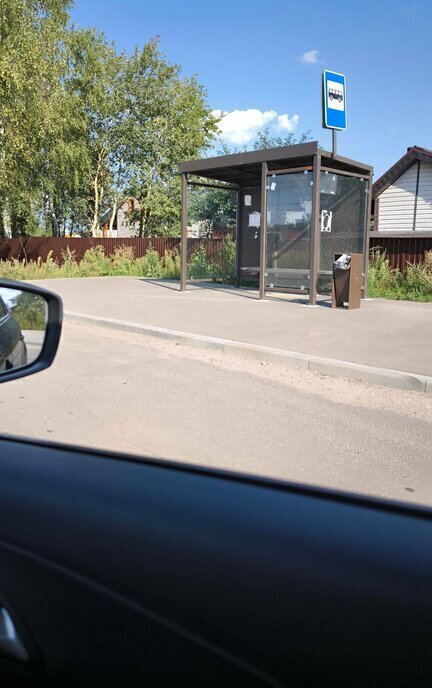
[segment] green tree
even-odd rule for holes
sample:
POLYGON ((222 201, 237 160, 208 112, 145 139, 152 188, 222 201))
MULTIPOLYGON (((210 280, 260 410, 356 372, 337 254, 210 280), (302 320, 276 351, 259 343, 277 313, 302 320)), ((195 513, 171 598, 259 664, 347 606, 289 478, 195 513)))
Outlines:
POLYGON ((7 236, 22 233, 31 222, 31 215, 36 221, 36 215, 32 206, 37 195, 41 190, 41 176, 38 164, 40 152, 47 148, 47 142, 55 125, 52 115, 54 102, 57 92, 61 67, 60 53, 68 16, 67 12, 71 0, 2 0, 0 10, 0 233, 7 236))
POLYGON ((124 137, 130 142, 126 152, 126 162, 130 176, 128 187, 130 195, 136 197, 139 203, 131 218, 131 222, 138 222, 138 236, 164 233, 175 223, 179 224, 180 210, 180 196, 178 182, 175 178, 181 160, 199 155, 216 133, 216 121, 205 101, 206 94, 195 78, 181 78, 179 65, 169 65, 159 49, 158 40, 150 40, 142 50, 136 49, 126 64, 124 87, 126 100, 125 116, 123 122, 124 137))
POLYGON ((129 195, 140 201, 130 219, 138 224, 140 236, 153 234, 168 235, 179 230, 180 210, 179 161, 200 155, 216 133, 215 120, 206 104, 206 93, 195 77, 183 78, 179 66, 168 64, 156 40, 152 40, 128 58, 96 30, 70 27, 68 15, 71 0, 0 0, 0 236, 47 232, 56 236, 73 229, 93 234, 99 229, 101 214, 108 209, 111 227, 119 205, 129 195))
POLYGON ((88 219, 88 191, 91 166, 91 160, 88 139, 87 122, 80 97, 69 88, 68 75, 70 68, 70 60, 69 45, 67 45, 67 57, 61 87, 57 91, 52 114, 54 125, 51 129, 46 146, 42 147, 39 153, 39 164, 42 178, 43 196, 43 211, 45 230, 56 237, 86 223, 88 219))
POLYGON ((82 139, 85 143, 85 154, 82 158, 82 170, 87 172, 86 185, 86 198, 87 220, 90 233, 94 234, 99 227, 100 215, 105 206, 111 202, 113 189, 115 182, 119 183, 124 157, 124 142, 119 134, 119 125, 124 117, 124 87, 123 82, 125 59, 123 54, 117 54, 114 45, 108 43, 104 35, 92 29, 72 31, 69 38, 70 52, 70 62, 69 75, 64 85, 82 125, 82 139))
POLYGON ((311 136, 310 131, 304 132, 297 137, 292 131, 284 137, 276 136, 271 135, 269 128, 266 128, 258 133, 253 148, 256 150, 276 147, 287 146, 304 143, 310 141, 312 137, 311 136))
POLYGON ((188 216, 189 221, 200 224, 202 229, 201 234, 210 237, 215 226, 224 230, 235 227, 236 223, 237 193, 232 190, 220 188, 211 189, 207 187, 194 187, 189 191, 188 216))
POLYGON ((45 330, 47 323, 47 305, 45 300, 41 296, 26 292, 21 292, 17 299, 17 304, 13 311, 14 318, 19 322, 21 329, 32 330, 45 330))

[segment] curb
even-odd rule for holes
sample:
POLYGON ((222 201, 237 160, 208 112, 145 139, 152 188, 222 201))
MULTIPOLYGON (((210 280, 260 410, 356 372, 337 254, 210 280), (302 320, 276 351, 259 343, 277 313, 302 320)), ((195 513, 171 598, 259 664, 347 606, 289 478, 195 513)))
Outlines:
POLYGON ((269 363, 284 364, 299 368, 305 368, 318 373, 337 376, 398 389, 427 393, 432 394, 432 377, 414 373, 382 368, 279 349, 190 333, 164 328, 80 313, 65 311, 64 316, 66 320, 84 322, 112 329, 120 330, 171 341, 195 348, 215 350, 242 358, 269 363))

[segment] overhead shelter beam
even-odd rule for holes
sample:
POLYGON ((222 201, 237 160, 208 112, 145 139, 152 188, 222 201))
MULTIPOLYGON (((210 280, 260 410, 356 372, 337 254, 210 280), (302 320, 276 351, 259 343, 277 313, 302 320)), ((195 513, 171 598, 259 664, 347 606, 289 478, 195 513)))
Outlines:
POLYGON ((230 167, 225 167, 224 169, 235 174, 236 175, 240 174, 245 177, 247 178, 251 177, 255 179, 256 179, 256 174, 252 172, 249 172, 243 169, 237 169, 230 167))
POLYGON ((225 190, 237 191, 239 187, 237 186, 239 185, 230 185, 214 184, 203 182, 193 181, 189 181, 187 182, 188 186, 201 187, 211 188, 225 190))
POLYGON ((269 175, 277 175, 293 173, 300 172, 307 170, 308 171, 312 171, 313 167, 312 165, 303 165, 296 167, 278 167, 277 169, 273 169, 273 165, 269 171, 269 175))
POLYGON ((334 168, 337 166, 341 168, 347 167, 351 168, 351 171, 359 171, 361 175, 363 172, 365 176, 373 172, 373 167, 367 164, 339 155, 333 156, 331 152, 318 148, 317 154, 321 156, 322 160, 328 162, 334 168))
POLYGON ((362 178, 369 178, 370 172, 365 171, 364 173, 358 172, 352 172, 345 170, 337 168, 333 168, 321 165, 321 171, 326 171, 330 174, 335 174, 343 176, 347 176, 361 179, 362 178))

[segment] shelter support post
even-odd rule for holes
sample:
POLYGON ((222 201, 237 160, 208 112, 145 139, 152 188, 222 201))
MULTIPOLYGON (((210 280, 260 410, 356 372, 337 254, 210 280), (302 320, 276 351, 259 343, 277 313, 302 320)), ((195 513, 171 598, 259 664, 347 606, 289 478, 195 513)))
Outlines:
POLYGON ((261 205, 260 254, 259 290, 259 297, 261 300, 266 298, 265 289, 266 257, 267 241, 267 185, 268 181, 267 177, 268 173, 268 167, 267 162, 262 162, 261 171, 261 205))
POLYGON ((180 292, 186 292, 187 270, 187 174, 183 172, 181 175, 181 259, 180 282, 180 292))
POLYGON ((238 289, 240 286, 240 266, 241 244, 241 214, 242 208, 241 204, 242 198, 241 190, 238 188, 237 193, 236 223, 236 264, 235 268, 236 280, 235 284, 238 289))
POLYGON ((312 202, 311 234, 310 255, 309 304, 310 305, 316 305, 317 289, 318 268, 320 261, 320 228, 319 224, 320 202, 320 184, 321 162, 321 155, 315 154, 313 161, 313 179, 312 202))
POLYGON ((364 277, 364 284, 362 288, 362 298, 366 298, 367 286, 367 280, 369 261, 370 228, 371 217, 372 199, 372 188, 373 178, 372 173, 368 178, 368 189, 366 205, 365 233, 364 240, 364 263, 363 267, 364 277))

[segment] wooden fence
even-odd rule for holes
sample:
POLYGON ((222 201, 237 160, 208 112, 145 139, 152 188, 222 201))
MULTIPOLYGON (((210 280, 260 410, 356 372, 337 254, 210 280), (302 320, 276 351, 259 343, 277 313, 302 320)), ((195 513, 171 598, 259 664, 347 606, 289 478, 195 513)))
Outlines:
MULTIPOLYGON (((53 259, 59 263, 63 263, 63 254, 67 248, 74 252, 76 261, 80 261, 88 249, 98 245, 104 246, 105 255, 109 256, 113 254, 118 247, 129 246, 133 248, 136 257, 143 257, 150 247, 157 251, 161 257, 168 251, 180 251, 180 238, 76 238, 34 237, 23 237, 11 239, 0 239, 0 260, 9 260, 13 258, 30 261, 35 261, 40 257, 44 262, 51 251, 53 259)), ((188 255, 204 246, 208 259, 221 248, 223 243, 223 239, 188 239, 188 255)))
MULTIPOLYGON (((99 245, 103 246, 106 255, 112 255, 118 247, 131 246, 136 257, 143 257, 150 246, 162 256, 167 251, 180 251, 180 238, 64 238, 44 237, 22 237, 4 240, 0 239, 0 261, 15 258, 22 260, 36 260, 39 256, 44 262, 51 251, 52 257, 58 264, 63 261, 62 254, 68 248, 74 252, 77 261, 81 260, 87 250, 94 246, 99 245)), ((370 248, 376 248, 386 253, 392 267, 404 271, 409 263, 418 263, 423 261, 425 252, 432 249, 432 232, 397 233, 389 232, 376 232, 370 234, 370 248)), ((208 259, 222 247, 223 239, 188 239, 188 251, 189 255, 204 246, 208 259)))
POLYGON ((407 233, 391 232, 378 231, 370 234, 370 248, 374 248, 386 253, 386 256, 389 260, 392 268, 398 268, 404 272, 408 264, 423 262, 425 252, 432 250, 432 232, 424 231, 419 231, 407 233))

